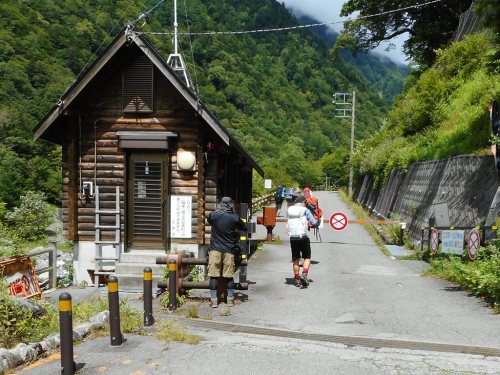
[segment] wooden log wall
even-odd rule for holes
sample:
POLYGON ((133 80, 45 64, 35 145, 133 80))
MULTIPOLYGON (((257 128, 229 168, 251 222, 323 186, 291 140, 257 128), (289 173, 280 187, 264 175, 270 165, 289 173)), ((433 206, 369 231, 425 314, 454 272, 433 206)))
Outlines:
MULTIPOLYGON (((97 88, 89 89, 84 96, 99 93, 98 97, 83 97, 76 101, 67 122, 70 131, 63 148, 63 187, 62 200, 64 229, 69 239, 84 241, 95 241, 95 201, 78 199, 82 181, 92 181, 98 185, 101 193, 99 201, 102 209, 115 209, 115 187, 120 186, 120 202, 122 242, 126 226, 126 184, 127 150, 120 149, 117 131, 169 131, 179 135, 170 142, 170 150, 162 150, 170 154, 169 177, 169 195, 184 195, 191 196, 193 202, 191 239, 175 239, 175 242, 194 243, 204 243, 204 220, 207 203, 205 196, 204 182, 203 156, 199 147, 199 134, 201 123, 200 118, 169 82, 157 72, 155 77, 155 111, 150 115, 123 115, 121 108, 121 70, 117 69, 108 79, 109 85, 100 81, 97 88), (176 152, 180 148, 196 152, 200 168, 195 173, 178 173, 177 168, 176 152)), ((114 216, 101 215, 101 221, 106 224, 114 224, 114 216)), ((114 231, 103 231, 103 239, 114 239, 114 231)))

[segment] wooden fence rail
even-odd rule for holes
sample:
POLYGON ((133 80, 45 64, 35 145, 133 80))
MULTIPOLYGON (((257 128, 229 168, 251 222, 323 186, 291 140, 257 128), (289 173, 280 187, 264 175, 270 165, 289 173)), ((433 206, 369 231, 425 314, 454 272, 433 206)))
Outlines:
POLYGON ((57 284, 57 247, 55 241, 49 241, 49 248, 45 249, 33 250, 27 254, 31 258, 42 255, 48 252, 49 256, 48 267, 43 268, 35 271, 37 276, 45 272, 49 271, 49 289, 56 288, 57 284))

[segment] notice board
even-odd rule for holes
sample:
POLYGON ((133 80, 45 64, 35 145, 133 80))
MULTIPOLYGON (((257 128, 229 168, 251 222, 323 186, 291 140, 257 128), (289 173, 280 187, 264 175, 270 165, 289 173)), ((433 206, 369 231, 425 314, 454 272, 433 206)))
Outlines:
POLYGON ((191 238, 192 210, 192 196, 171 195, 171 238, 191 238))
POLYGON ((464 247, 464 238, 465 230, 442 230, 442 253, 453 253, 458 255, 462 254, 464 247))

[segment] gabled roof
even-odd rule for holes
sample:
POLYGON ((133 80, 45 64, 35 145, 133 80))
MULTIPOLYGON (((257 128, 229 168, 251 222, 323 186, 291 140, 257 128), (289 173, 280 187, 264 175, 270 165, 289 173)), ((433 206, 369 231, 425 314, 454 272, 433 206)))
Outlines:
POLYGON ((51 127, 92 80, 106 65, 120 49, 126 48, 133 43, 145 54, 159 71, 164 75, 191 106, 213 130, 227 146, 234 149, 243 156, 260 175, 264 176, 263 170, 243 147, 224 127, 217 119, 203 104, 178 76, 175 72, 158 53, 146 39, 142 34, 136 31, 130 26, 126 26, 110 44, 107 48, 96 60, 67 90, 60 100, 47 114, 39 123, 33 131, 35 140, 39 138, 43 138, 44 133, 51 127))

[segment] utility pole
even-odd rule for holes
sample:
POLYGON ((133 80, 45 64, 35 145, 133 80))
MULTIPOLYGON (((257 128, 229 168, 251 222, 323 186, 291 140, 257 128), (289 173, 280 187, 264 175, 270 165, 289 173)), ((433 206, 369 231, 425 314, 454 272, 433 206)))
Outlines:
POLYGON ((355 111, 355 102, 356 104, 355 90, 351 93, 337 93, 333 94, 334 99, 332 103, 336 106, 335 109, 335 118, 351 118, 351 133, 350 148, 350 152, 349 165, 350 163, 349 180, 348 193, 349 197, 352 197, 353 191, 353 168, 352 164, 354 147, 355 111))

